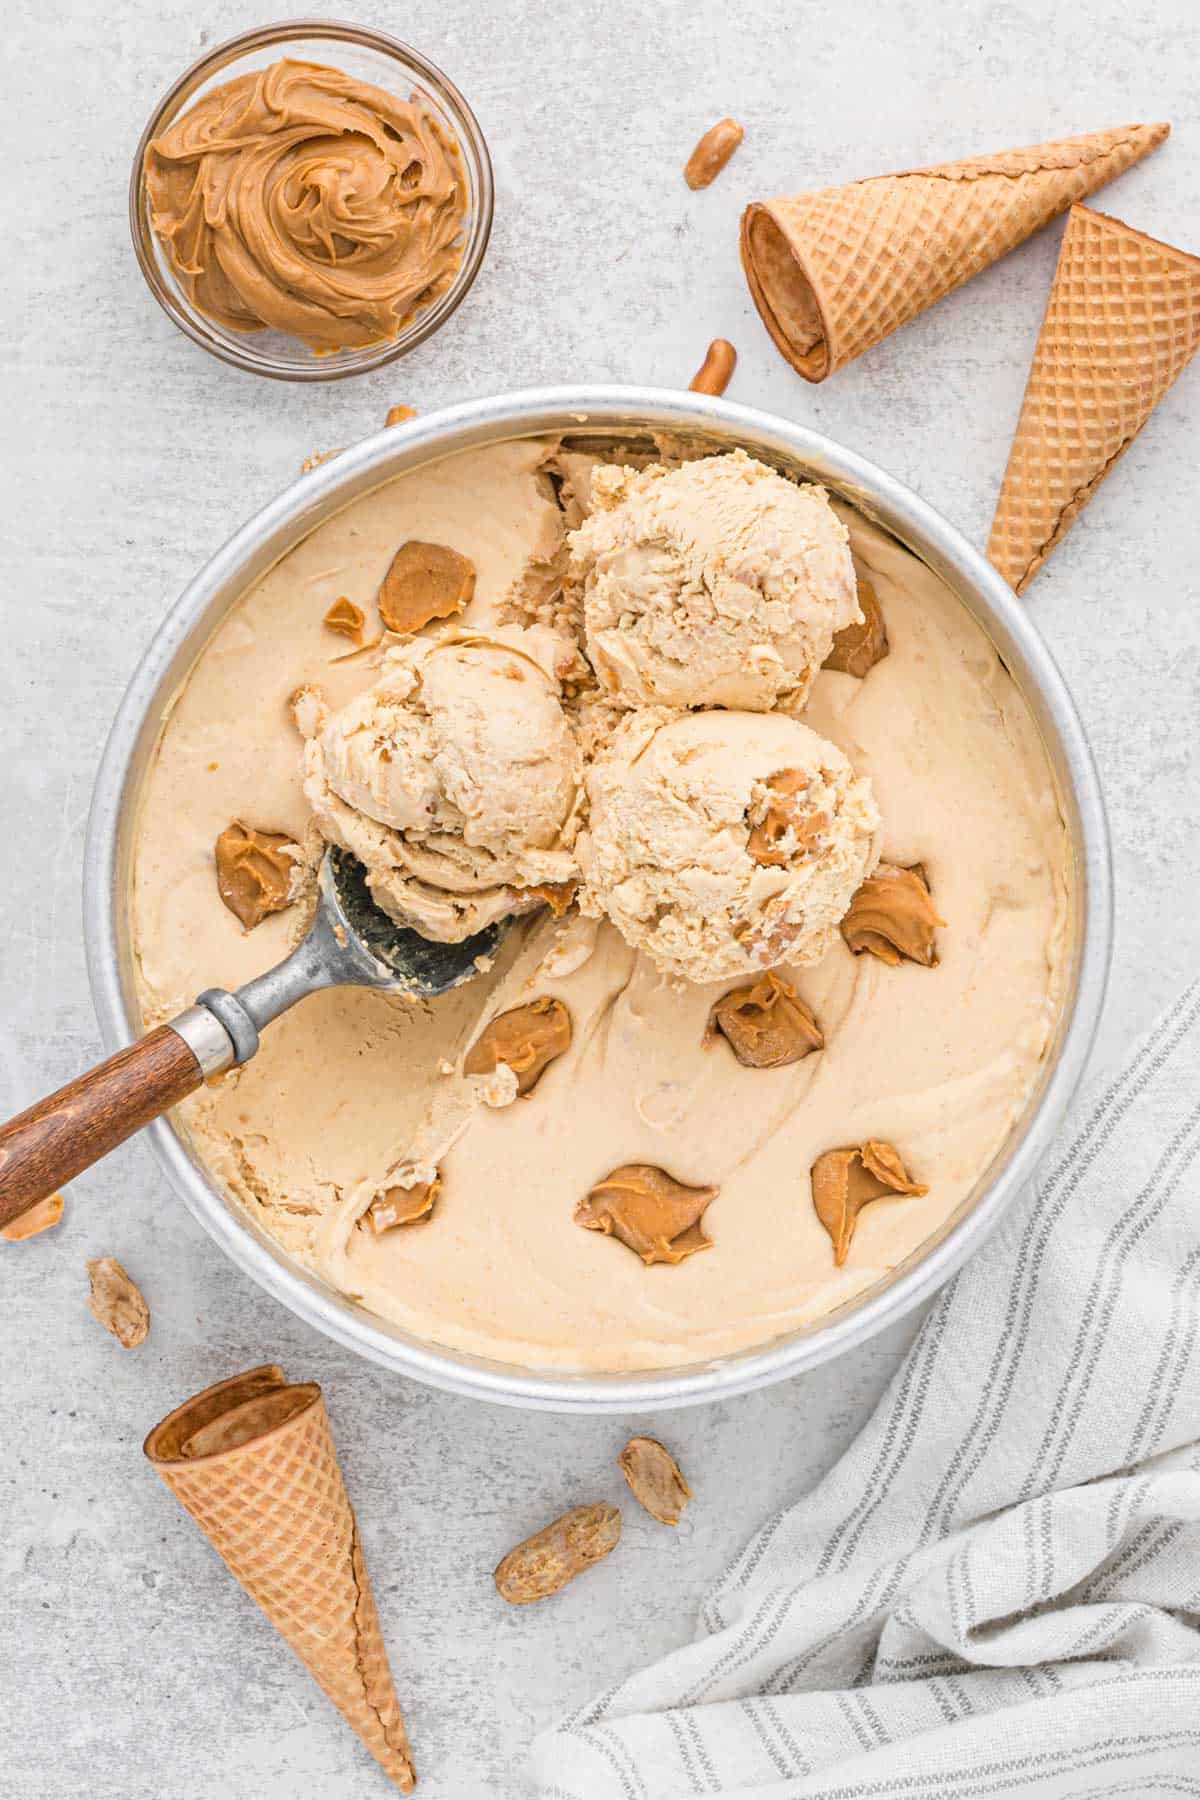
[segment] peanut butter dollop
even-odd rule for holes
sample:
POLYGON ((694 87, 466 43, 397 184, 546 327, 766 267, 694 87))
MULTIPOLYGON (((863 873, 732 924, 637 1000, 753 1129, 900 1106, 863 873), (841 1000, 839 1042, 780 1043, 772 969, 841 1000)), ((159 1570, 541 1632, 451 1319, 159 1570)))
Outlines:
POLYGON ((365 619, 364 610, 344 595, 336 598, 324 615, 323 622, 326 628, 356 640, 361 637, 365 619))
POLYGON ((575 1209, 575 1222, 588 1229, 615 1236, 638 1255, 647 1266, 657 1263, 678 1264, 689 1256, 712 1245, 700 1224, 704 1213, 717 1194, 716 1187, 690 1187, 679 1182, 656 1165, 634 1164, 620 1166, 595 1185, 575 1209))
POLYGON ((517 1094, 524 1095, 530 1093, 549 1064, 569 1048, 571 1040, 571 1021, 566 1006, 558 999, 544 996, 500 1014, 489 1022, 471 1047, 464 1062, 464 1072, 469 1075, 489 1075, 502 1063, 510 1068, 517 1079, 517 1094))
POLYGON ((783 769, 770 776, 764 785, 767 792, 752 816, 752 826, 747 843, 748 854, 760 865, 786 867, 795 857, 816 851, 830 822, 828 814, 805 806, 812 778, 808 772, 796 769, 783 769))
POLYGON ((198 310, 233 331, 278 328, 325 352, 395 337, 415 311, 447 287, 459 263, 467 194, 461 162, 448 132, 419 96, 407 102, 331 67, 284 58, 205 93, 148 146, 144 165, 151 220, 185 292, 198 310))
POLYGON ((889 648, 885 621, 874 586, 860 574, 857 580, 857 597, 864 619, 835 633, 832 648, 823 665, 825 669, 845 673, 862 680, 876 664, 888 655, 889 648))
POLYGON ((867 952, 894 968, 905 958, 930 969, 938 964, 934 938, 935 928, 945 924, 934 908, 925 872, 919 864, 907 869, 882 862, 855 893, 841 927, 843 939, 855 955, 867 952))
POLYGON ((726 993, 711 1009, 708 1032, 709 1042, 719 1035, 726 1039, 739 1063, 752 1068, 777 1068, 789 1065, 824 1047, 824 1037, 813 1015, 791 984, 773 971, 766 971, 763 975, 726 993))
POLYGON ((436 618, 448 618, 463 610, 474 595, 476 572, 471 561, 446 545, 409 540, 395 553, 379 591, 379 612, 386 628, 400 635, 415 632, 436 618))
POLYGON ((442 1187, 440 1175, 435 1174, 429 1179, 415 1178, 418 1172, 412 1171, 407 1179, 386 1187, 372 1200, 364 1215, 365 1222, 375 1235, 429 1218, 442 1187))
POLYGON ((297 846, 284 834, 264 832, 235 821, 217 837, 214 849, 219 894, 222 901, 248 931, 270 914, 287 906, 292 898, 292 883, 297 867, 297 846))
POLYGON ((540 898, 548 906, 553 917, 560 918, 564 916, 573 904, 578 887, 578 883, 572 879, 564 882, 535 884, 520 890, 521 893, 540 898))
POLYGON ((812 1195, 816 1214, 832 1240, 836 1267, 845 1263, 861 1209, 872 1201, 890 1195, 922 1196, 928 1193, 928 1185, 911 1180, 896 1148, 881 1140, 869 1140, 861 1145, 830 1150, 818 1157, 811 1170, 812 1195))

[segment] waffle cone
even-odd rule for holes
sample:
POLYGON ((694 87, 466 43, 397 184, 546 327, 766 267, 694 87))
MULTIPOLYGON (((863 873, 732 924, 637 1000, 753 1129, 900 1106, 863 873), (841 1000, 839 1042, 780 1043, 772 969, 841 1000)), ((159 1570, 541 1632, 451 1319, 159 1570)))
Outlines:
POLYGON ((741 218, 740 255, 753 300, 776 345, 800 374, 817 383, 1022 242, 1064 210, 1131 166, 1167 137, 1169 124, 1135 124, 981 157, 878 177, 749 205, 741 218))
POLYGON ((159 1475, 200 1527, 245 1590, 256 1601, 396 1785, 409 1793, 415 1778, 352 1509, 344 1487, 320 1389, 314 1383, 289 1386, 280 1367, 267 1364, 209 1388, 174 1411, 151 1431, 143 1448, 159 1475))
POLYGON ((989 537, 987 556, 1019 594, 1034 576, 1200 345, 1200 259, 1163 244, 1104 214, 1076 204, 1069 217, 989 537))

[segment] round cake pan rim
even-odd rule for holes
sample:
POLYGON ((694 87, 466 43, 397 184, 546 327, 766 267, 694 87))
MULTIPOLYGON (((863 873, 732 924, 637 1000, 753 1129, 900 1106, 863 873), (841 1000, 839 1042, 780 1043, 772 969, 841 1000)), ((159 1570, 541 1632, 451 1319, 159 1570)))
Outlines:
POLYGON ((221 611, 299 538, 363 492, 434 457, 508 438, 602 428, 618 434, 704 431, 758 453, 797 459, 883 523, 948 580, 996 642, 1039 720, 1064 801, 1076 865, 1073 984, 1038 1093, 1006 1147, 1001 1167, 964 1217, 865 1298, 806 1331, 705 1365, 621 1375, 576 1374, 503 1365, 409 1338, 297 1267, 195 1164, 168 1120, 149 1127, 150 1143, 174 1190, 234 1263, 306 1322, 367 1359, 448 1391, 525 1408, 610 1413, 685 1407, 753 1390, 816 1366, 868 1340, 934 1292, 983 1241, 1037 1167, 1082 1075, 1099 1023, 1112 947, 1112 880, 1108 827, 1093 759, 1071 696, 1024 605, 980 553, 928 503, 883 470, 810 429, 723 399, 642 386, 537 387, 451 406, 367 438, 293 483, 231 536, 184 589, 144 652, 120 704, 98 770, 88 825, 84 873, 84 933, 90 982, 105 1047, 112 1051, 138 1033, 124 971, 128 920, 123 876, 140 774, 179 681, 181 656, 190 663, 221 611))

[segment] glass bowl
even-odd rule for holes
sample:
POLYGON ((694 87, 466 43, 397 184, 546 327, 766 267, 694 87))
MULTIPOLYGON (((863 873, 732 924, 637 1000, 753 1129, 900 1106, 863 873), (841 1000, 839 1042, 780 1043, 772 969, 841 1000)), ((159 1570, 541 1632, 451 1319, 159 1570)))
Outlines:
POLYGON ((473 284, 486 251, 493 217, 493 176, 488 149, 477 120, 458 89, 433 63, 405 44, 381 32, 354 24, 306 19, 289 21, 246 32, 208 51, 179 78, 155 108, 136 149, 130 185, 130 223, 135 253, 149 289, 165 312, 188 337, 221 360, 253 373, 284 380, 325 381, 377 368, 404 355, 436 331, 457 308, 473 284), (460 154, 467 192, 460 264, 449 287, 415 314, 396 336, 339 351, 320 352, 276 329, 236 332, 200 312, 185 294, 151 223, 143 164, 147 145, 202 93, 224 81, 264 67, 283 56, 330 64, 402 97, 418 94, 447 126, 460 154))

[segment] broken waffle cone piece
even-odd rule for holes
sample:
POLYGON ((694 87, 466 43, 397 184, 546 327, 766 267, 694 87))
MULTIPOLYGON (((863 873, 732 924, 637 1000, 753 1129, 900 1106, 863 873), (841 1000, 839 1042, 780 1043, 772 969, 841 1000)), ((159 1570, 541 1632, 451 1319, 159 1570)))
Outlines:
POLYGON ((988 541, 987 557, 1019 594, 1033 578, 1200 345, 1200 259, 1162 243, 1106 215, 1078 205, 1071 209, 988 541))
POLYGON ((809 381, 820 382, 1010 250, 1062 212, 1135 163, 1167 137, 1169 124, 1129 125, 993 154, 896 173, 751 204, 742 215, 740 244, 743 267, 755 306, 782 355, 809 381))
POLYGON ((208 1388, 180 1406, 151 1431, 143 1447, 155 1470, 204 1532, 231 1571, 293 1649, 396 1785, 406 1793, 415 1781, 408 1742, 391 1677, 354 1516, 340 1472, 320 1388, 312 1383, 289 1385, 279 1365, 264 1365, 208 1388))

